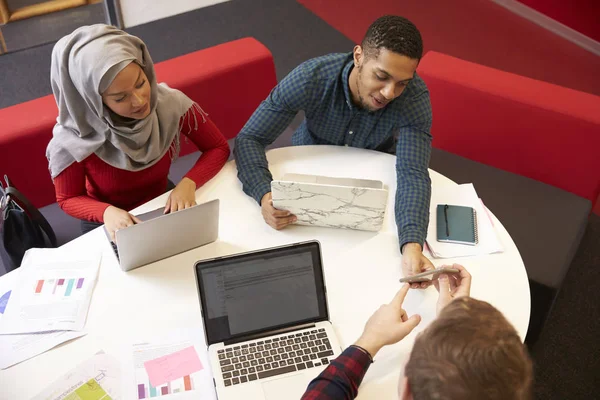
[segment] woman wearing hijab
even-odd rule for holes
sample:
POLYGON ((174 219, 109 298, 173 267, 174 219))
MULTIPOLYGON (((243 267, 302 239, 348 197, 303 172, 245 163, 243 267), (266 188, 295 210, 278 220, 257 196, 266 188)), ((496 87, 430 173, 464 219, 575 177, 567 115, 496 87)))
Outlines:
POLYGON ((225 138, 203 110, 182 92, 157 83, 153 63, 145 45, 141 40, 111 26, 99 24, 80 28, 60 40, 53 49, 51 71, 52 89, 60 112, 47 151, 50 172, 53 179, 58 203, 67 214, 82 220, 82 229, 84 233, 103 223, 114 241, 114 231, 141 222, 128 211, 156 197, 169 189, 168 173, 172 161, 179 155, 181 132, 203 152, 193 167, 173 189, 166 203, 165 213, 178 211, 195 205, 195 190, 214 176, 229 158, 229 147, 225 138))

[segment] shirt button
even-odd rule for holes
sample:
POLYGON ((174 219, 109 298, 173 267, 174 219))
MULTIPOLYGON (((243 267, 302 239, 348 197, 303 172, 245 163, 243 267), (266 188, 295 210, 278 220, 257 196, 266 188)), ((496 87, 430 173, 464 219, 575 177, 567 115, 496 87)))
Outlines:
POLYGON ((352 135, 353 133, 353 131, 349 131, 349 134, 352 135))

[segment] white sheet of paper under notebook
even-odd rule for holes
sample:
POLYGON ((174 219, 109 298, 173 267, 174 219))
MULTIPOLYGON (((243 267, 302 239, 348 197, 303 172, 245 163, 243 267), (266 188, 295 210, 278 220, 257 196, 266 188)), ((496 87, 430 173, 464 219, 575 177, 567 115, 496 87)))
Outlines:
POLYGON ((440 258, 448 258, 480 255, 503 252, 504 249, 497 235, 488 211, 478 196, 472 184, 450 185, 433 186, 430 207, 430 217, 427 236, 427 244, 433 257, 440 258), (436 212, 438 204, 445 204, 471 207, 476 210, 477 218, 477 229, 479 238, 479 242, 473 246, 467 246, 459 244, 439 242, 436 238, 436 222, 437 214, 436 212))

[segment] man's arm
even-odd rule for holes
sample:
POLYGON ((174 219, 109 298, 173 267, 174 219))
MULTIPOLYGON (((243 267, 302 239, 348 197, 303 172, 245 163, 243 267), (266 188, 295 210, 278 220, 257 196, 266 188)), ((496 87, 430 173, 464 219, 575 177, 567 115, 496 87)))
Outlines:
POLYGON ((429 219, 429 208, 431 193, 431 181, 429 176, 428 169, 431 152, 431 142, 432 138, 430 134, 431 122, 431 107, 428 92, 424 92, 413 101, 408 115, 410 123, 400 127, 396 153, 397 188, 395 203, 395 214, 399 238, 400 250, 406 243, 416 243, 422 247, 425 241, 429 219))
POLYGON ((271 191, 270 186, 272 176, 269 170, 265 152, 265 148, 275 140, 287 127, 299 110, 306 110, 311 104, 313 84, 306 76, 303 63, 289 74, 272 90, 270 94, 259 106, 242 129, 235 141, 234 155, 236 160, 238 171, 238 177, 242 183, 244 192, 255 199, 260 204, 264 195, 271 191))
POLYGON ((350 346, 339 356, 316 378, 312 380, 302 398, 302 400, 329 400, 354 399, 358 392, 358 388, 372 361, 370 356, 364 351, 354 346, 350 346))
POLYGON ((349 347, 322 372, 319 376, 310 383, 307 390, 301 400, 325 400, 354 399, 358 392, 358 388, 373 358, 382 347, 396 343, 403 339, 420 323, 421 319, 419 315, 408 316, 402 306, 410 285, 404 284, 396 294, 390 303, 382 305, 368 320, 361 336, 354 345, 349 347))

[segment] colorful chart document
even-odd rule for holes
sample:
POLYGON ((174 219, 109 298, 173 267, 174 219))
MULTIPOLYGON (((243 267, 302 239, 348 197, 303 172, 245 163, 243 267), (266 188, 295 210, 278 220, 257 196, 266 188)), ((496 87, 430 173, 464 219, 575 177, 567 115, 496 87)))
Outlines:
MULTIPOLYGON (((47 351, 60 344, 72 339, 85 335, 86 333, 82 331, 53 331, 40 333, 26 334, 0 335, 0 369, 4 369, 33 357, 47 351)), ((0 283, 0 326, 4 323, 3 318, 6 311, 13 305, 12 299, 12 284, 7 284, 3 280, 0 283)), ((21 270, 16 270, 11 274, 19 274, 21 270)))
POLYGON ((154 388, 169 382, 183 377, 192 375, 194 373, 202 370, 203 366, 194 347, 191 345, 181 350, 165 355, 161 357, 144 362, 144 367, 149 377, 150 383, 154 388))
POLYGON ((132 366, 127 380, 131 385, 126 393, 128 398, 139 400, 157 397, 163 397, 177 399, 217 399, 208 362, 208 357, 203 333, 201 329, 178 330, 178 331, 131 345, 131 356, 128 361, 132 366))
POLYGON ((118 360, 109 355, 99 352, 91 358, 78 366, 55 382, 32 399, 35 400, 118 400, 123 399, 121 389, 122 381, 120 364, 118 360))
POLYGON ((79 331, 83 329, 96 280, 101 259, 101 253, 76 254, 59 249, 29 249, 25 255, 21 266, 18 282, 10 294, 10 306, 3 311, 3 319, 0 325, 0 334, 32 333, 59 330, 68 330, 79 331))

